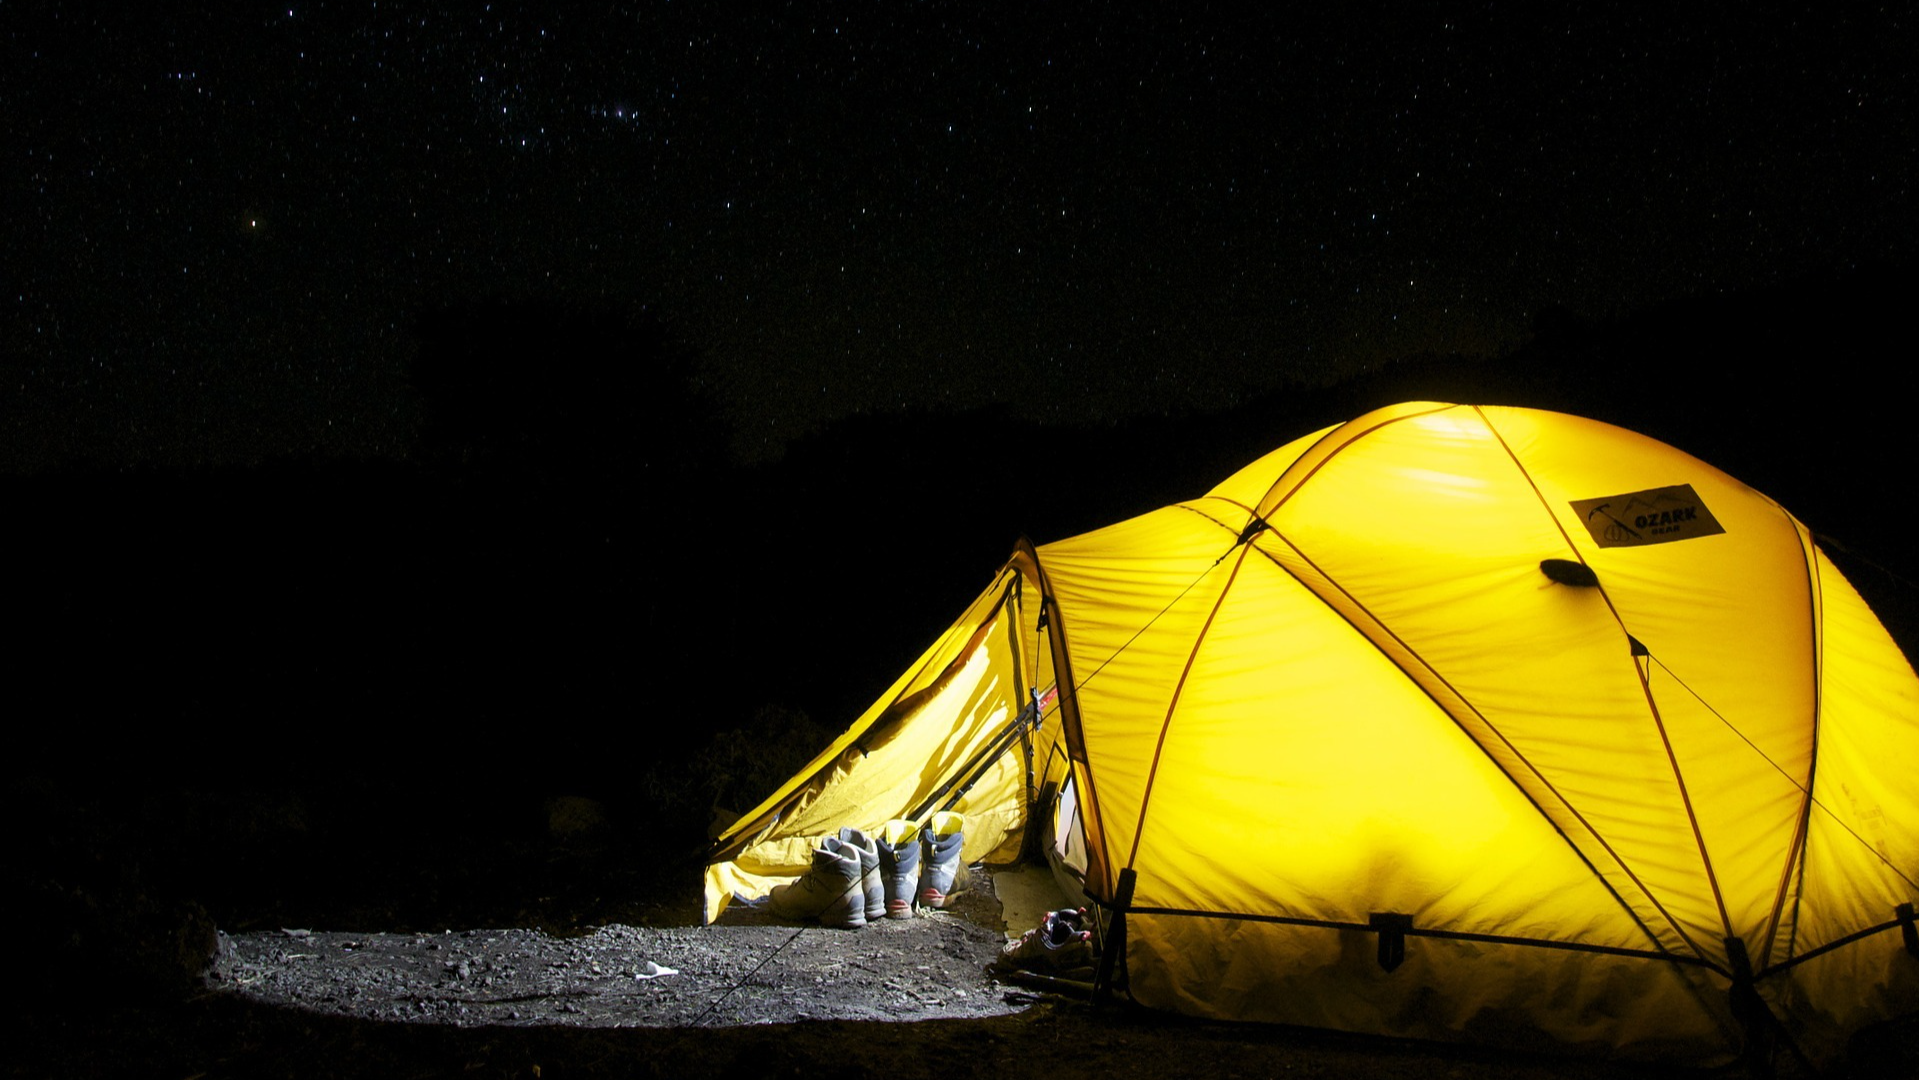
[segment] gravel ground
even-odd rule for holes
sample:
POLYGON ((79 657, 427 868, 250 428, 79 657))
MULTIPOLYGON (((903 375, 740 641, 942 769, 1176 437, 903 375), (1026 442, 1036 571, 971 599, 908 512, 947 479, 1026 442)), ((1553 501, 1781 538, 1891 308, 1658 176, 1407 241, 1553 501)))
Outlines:
POLYGON ((1032 1002, 1031 995, 995 984, 985 972, 1003 943, 997 902, 978 888, 958 898, 952 909, 901 920, 883 920, 856 931, 779 924, 760 912, 736 905, 721 923, 705 927, 602 926, 583 936, 562 937, 525 929, 470 930, 435 934, 356 933, 297 928, 223 936, 207 985, 262 1003, 365 1019, 464 1026, 559 1025, 594 1027, 716 1027, 823 1020, 900 1021, 1001 1016, 1032 1002))

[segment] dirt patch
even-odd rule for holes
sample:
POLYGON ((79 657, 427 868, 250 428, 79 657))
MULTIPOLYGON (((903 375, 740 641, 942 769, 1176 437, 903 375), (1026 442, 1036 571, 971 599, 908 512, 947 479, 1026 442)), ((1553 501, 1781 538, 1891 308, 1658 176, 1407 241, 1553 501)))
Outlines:
POLYGON ((295 929, 223 936, 207 983, 258 1002, 365 1019, 464 1026, 565 1025, 589 1027, 720 1027, 819 1020, 898 1021, 1002 1016, 1031 1003, 1031 995, 994 983, 985 972, 1003 944, 998 903, 978 887, 956 899, 953 908, 849 931, 779 923, 760 911, 737 905, 720 924, 704 927, 603 926, 583 936, 560 937, 525 929, 464 930, 432 934, 359 933, 295 929))

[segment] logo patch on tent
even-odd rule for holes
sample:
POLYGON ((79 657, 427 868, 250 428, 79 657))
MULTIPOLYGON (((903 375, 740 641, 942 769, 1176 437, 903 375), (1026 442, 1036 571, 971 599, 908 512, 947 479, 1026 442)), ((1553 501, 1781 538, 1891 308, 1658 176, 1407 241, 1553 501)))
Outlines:
POLYGON ((1688 483, 1604 497, 1574 501, 1570 504, 1600 547, 1642 546, 1721 534, 1726 532, 1688 483))

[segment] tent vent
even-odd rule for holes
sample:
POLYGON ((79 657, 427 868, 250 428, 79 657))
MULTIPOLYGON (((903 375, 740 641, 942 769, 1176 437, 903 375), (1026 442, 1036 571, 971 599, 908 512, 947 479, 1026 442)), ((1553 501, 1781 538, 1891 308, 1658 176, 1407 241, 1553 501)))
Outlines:
POLYGON ((1376 913, 1369 914, 1369 926, 1379 932, 1377 959, 1381 969, 1390 972, 1396 970, 1405 960, 1406 934, 1412 930, 1412 916, 1406 913, 1376 913))
POLYGON ((1557 583, 1575 587, 1589 588, 1598 586, 1598 580, 1591 568, 1580 562, 1562 559, 1550 558, 1541 560, 1539 567, 1542 573, 1551 580, 1557 583))
POLYGON ((1919 926, 1915 925, 1915 907, 1909 902, 1898 905, 1896 909, 1896 916, 1900 924, 1905 949, 1913 956, 1919 957, 1919 926))

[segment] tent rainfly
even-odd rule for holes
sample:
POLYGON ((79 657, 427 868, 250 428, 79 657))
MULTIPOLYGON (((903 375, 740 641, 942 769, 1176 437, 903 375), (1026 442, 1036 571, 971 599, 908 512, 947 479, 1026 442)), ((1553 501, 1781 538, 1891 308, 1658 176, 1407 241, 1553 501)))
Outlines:
POLYGON ((1880 623, 1796 519, 1765 496, 1674 448, 1604 423, 1529 409, 1408 402, 1302 437, 1250 464, 1203 496, 1044 547, 1023 542, 991 585, 886 693, 799 774, 717 840, 706 873, 707 915, 807 871, 811 849, 838 829, 956 809, 966 815, 968 861, 1005 862, 1039 849, 1095 903, 1105 924, 1100 989, 1192 1015, 1709 1063, 1766 1045, 1828 1060, 1862 1027, 1919 1009, 1919 679, 1880 623))

